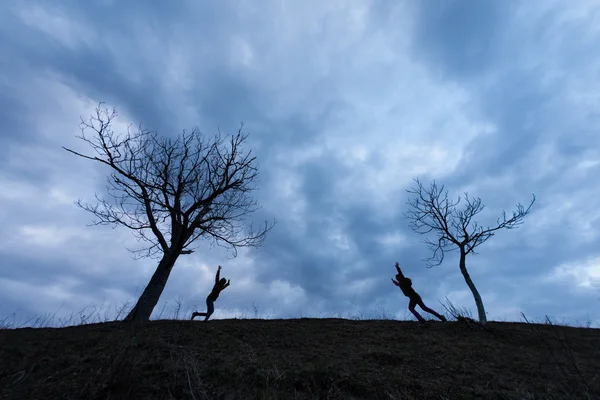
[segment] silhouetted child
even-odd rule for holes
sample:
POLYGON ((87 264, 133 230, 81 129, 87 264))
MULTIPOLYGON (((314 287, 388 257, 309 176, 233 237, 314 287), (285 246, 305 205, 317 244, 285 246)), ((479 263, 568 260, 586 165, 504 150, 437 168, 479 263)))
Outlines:
POLYGON ((425 311, 429 313, 434 315, 442 321, 446 323, 446 318, 433 310, 429 308, 424 304, 422 299, 418 293, 412 288, 412 281, 408 278, 404 276, 399 266, 398 261, 395 264, 397 271, 396 277, 397 281, 392 278, 393 283, 401 289, 404 295, 410 299, 409 305, 408 307, 412 314, 418 319, 420 323, 425 323, 426 321, 415 309, 416 305, 418 305, 425 311))
POLYGON ((207 312, 203 313, 193 312, 191 320, 198 316, 205 316, 205 321, 207 321, 214 311, 214 301, 216 301, 221 291, 228 287, 230 284, 230 280, 226 280, 225 278, 220 279, 220 271, 222 267, 218 265, 218 270, 215 279, 215 283, 211 292, 206 299, 207 308, 207 312))

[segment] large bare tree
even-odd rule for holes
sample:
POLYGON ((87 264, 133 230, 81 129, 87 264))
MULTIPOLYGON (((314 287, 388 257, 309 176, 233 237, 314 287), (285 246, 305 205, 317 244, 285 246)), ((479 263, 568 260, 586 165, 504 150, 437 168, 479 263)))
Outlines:
POLYGON ((517 204, 517 208, 510 217, 504 210, 493 226, 482 227, 473 219, 485 208, 480 198, 471 198, 465 193, 463 206, 459 208, 461 197, 454 200, 448 199, 448 192, 443 185, 438 186, 436 182, 432 182, 429 188, 425 188, 417 177, 413 187, 406 191, 413 196, 408 200, 409 210, 403 214, 410 222, 410 227, 419 234, 434 236, 435 240, 426 237, 425 241, 432 250, 432 255, 425 260, 428 267, 440 265, 444 259, 444 253, 448 251, 460 251, 459 268, 467 285, 472 293, 477 307, 479 321, 484 325, 487 321, 486 313, 482 299, 467 270, 466 263, 466 257, 470 254, 477 254, 474 250, 502 229, 513 229, 522 224, 525 216, 529 214, 535 200, 535 195, 526 209, 521 203, 517 204))
POLYGON ((236 256, 238 247, 260 246, 274 223, 266 223, 256 231, 246 218, 258 209, 259 205, 251 196, 258 174, 256 158, 242 147, 248 135, 242 132, 242 127, 226 141, 219 133, 212 138, 207 138, 196 129, 183 133, 174 139, 160 136, 156 133, 142 128, 133 129, 129 126, 126 133, 119 135, 112 130, 112 122, 117 116, 116 109, 102 108, 101 102, 88 121, 81 119, 81 135, 76 136, 91 147, 93 153, 88 155, 63 147, 66 150, 78 156, 101 163, 110 168, 106 196, 96 194, 97 204, 85 204, 80 200, 75 204, 96 216, 93 225, 110 225, 128 227, 139 240, 148 243, 145 247, 131 251, 139 257, 160 258, 156 270, 126 320, 141 322, 148 321, 163 291, 172 270, 179 256, 193 253, 193 243, 200 238, 210 239, 215 244, 232 249, 236 256))

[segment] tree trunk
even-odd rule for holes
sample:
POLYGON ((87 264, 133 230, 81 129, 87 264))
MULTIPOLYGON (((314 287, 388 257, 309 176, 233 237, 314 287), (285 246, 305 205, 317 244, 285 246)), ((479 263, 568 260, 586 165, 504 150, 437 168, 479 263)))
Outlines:
POLYGON ((476 305, 478 313, 479 322, 482 324, 487 324, 487 319, 486 314, 482 299, 469 274, 466 268, 466 256, 465 252, 462 247, 460 250, 460 260, 459 264, 460 270, 465 280, 473 295, 476 305))
POLYGON ((125 321, 134 322, 147 322, 149 319, 165 287, 172 269, 179 255, 178 251, 169 253, 171 254, 165 253, 151 279, 134 307, 125 319, 125 321))

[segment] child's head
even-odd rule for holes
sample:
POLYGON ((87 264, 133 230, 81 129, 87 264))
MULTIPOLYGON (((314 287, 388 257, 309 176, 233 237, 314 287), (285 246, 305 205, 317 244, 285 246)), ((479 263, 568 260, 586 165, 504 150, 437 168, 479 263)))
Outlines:
POLYGON ((219 282, 221 284, 219 285, 223 285, 225 284, 227 280, 225 278, 221 278, 219 282))
POLYGON ((401 275, 400 274, 396 274, 396 276, 395 276, 397 281, 400 281, 401 279, 401 275))

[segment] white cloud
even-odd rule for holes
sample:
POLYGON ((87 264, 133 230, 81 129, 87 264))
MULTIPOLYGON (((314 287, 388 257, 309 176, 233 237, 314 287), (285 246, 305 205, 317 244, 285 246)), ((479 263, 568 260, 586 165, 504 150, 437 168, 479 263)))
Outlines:
POLYGON ((305 303, 307 299, 305 292, 302 288, 296 285, 292 285, 290 282, 279 280, 273 280, 268 286, 268 290, 267 295, 277 301, 278 305, 283 306, 288 306, 293 305, 298 306, 305 303))
POLYGON ((75 14, 70 15, 62 11, 60 6, 55 6, 51 8, 45 7, 39 3, 32 7, 15 7, 13 9, 23 23, 33 29, 36 29, 60 42, 61 44, 74 50, 84 45, 91 45, 96 41, 96 36, 93 31, 82 24, 75 14))
POLYGON ((408 244, 408 240, 407 236, 403 234, 399 231, 393 231, 395 232, 390 232, 377 236, 377 241, 383 245, 392 248, 398 248, 404 246, 408 244))
POLYGON ((19 227, 20 228, 16 235, 15 240, 22 241, 24 246, 28 247, 31 251, 53 249, 57 249, 61 246, 66 244, 73 238, 81 234, 81 230, 77 230, 55 226, 36 226, 27 225, 19 227))
POLYGON ((548 279, 553 282, 568 282, 574 285, 578 290, 591 291, 598 291, 600 288, 600 256, 595 256, 597 257, 588 258, 559 265, 553 268, 552 272, 548 279))

